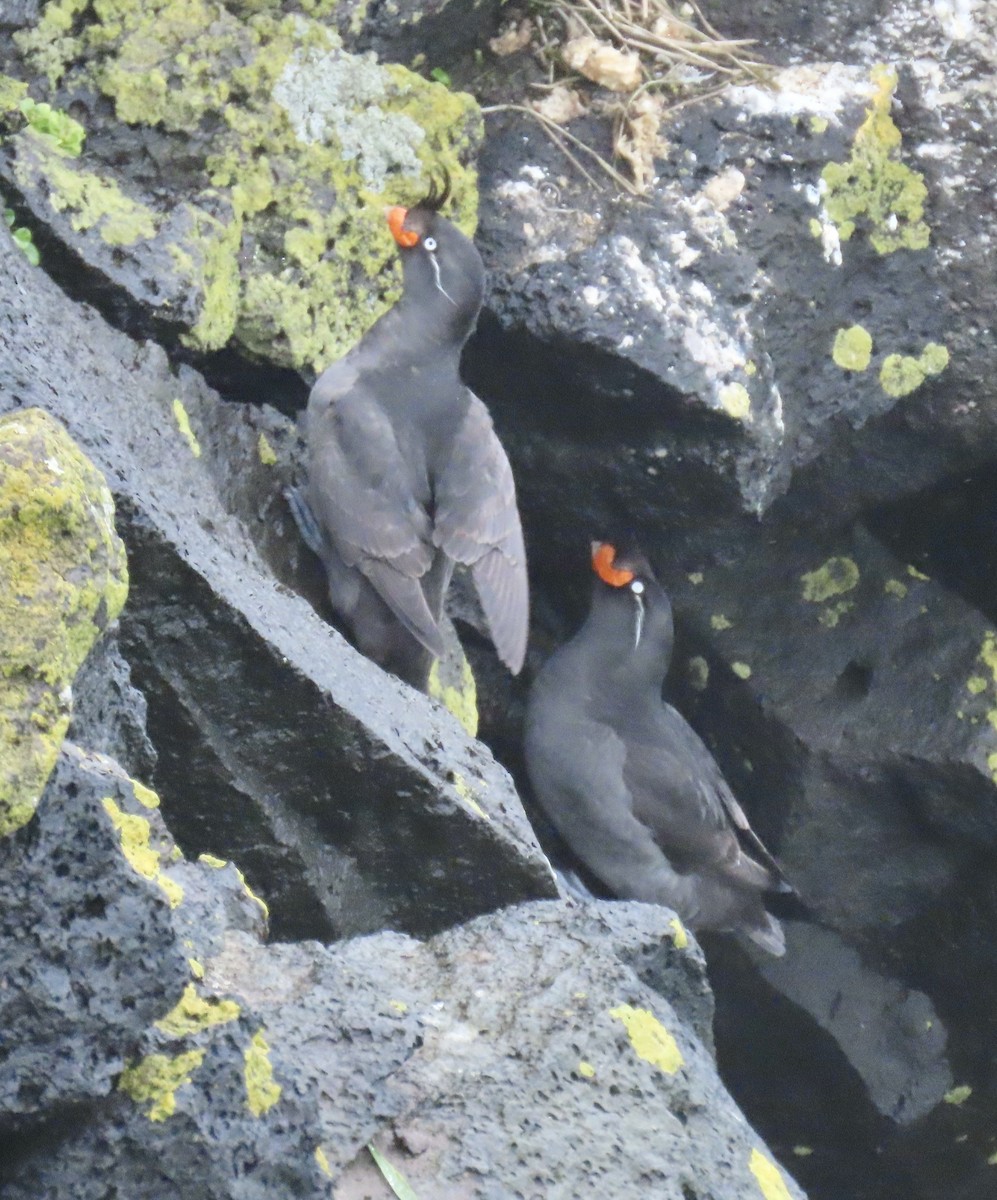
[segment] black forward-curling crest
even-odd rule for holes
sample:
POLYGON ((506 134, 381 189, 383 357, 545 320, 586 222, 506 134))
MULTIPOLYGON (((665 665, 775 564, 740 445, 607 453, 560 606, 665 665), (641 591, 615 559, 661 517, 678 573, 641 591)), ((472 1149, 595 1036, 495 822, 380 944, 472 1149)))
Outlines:
POLYGON ((413 207, 434 212, 439 212, 451 197, 451 177, 446 168, 442 168, 442 179, 440 185, 431 174, 429 191, 426 196, 413 207))

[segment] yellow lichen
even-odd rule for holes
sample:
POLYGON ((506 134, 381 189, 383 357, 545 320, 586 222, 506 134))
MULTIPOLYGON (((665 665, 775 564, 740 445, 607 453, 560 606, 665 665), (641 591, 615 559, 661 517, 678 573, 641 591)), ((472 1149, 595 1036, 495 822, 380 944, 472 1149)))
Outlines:
POLYGON ((623 1004, 611 1010, 609 1015, 623 1024, 626 1029, 630 1042, 638 1056, 667 1074, 674 1074, 685 1062, 674 1038, 650 1011, 623 1004))
POLYGON ((198 861, 207 866, 214 869, 219 869, 224 868, 227 864, 227 860, 215 856, 207 853, 201 853, 198 857, 198 861))
POLYGON ((801 576, 802 590, 802 598, 807 602, 820 603, 832 597, 844 594, 856 587, 860 577, 858 566, 850 557, 836 556, 829 559, 820 567, 801 576))
POLYGON ((238 867, 235 867, 236 873, 243 890, 247 897, 258 906, 265 920, 269 922, 269 908, 266 902, 249 887, 244 874, 238 867))
POLYGON ((894 579, 890 579, 884 582, 884 593, 893 596, 899 600, 905 598, 908 593, 908 589, 906 585, 899 580, 894 579))
POLYGON ((595 1068, 589 1061, 581 1060, 578 1064, 576 1069, 578 1074, 585 1079, 592 1079, 596 1074, 595 1068))
POLYGON ((930 581, 930 577, 920 571, 912 565, 907 565, 907 574, 914 579, 921 581, 930 581))
POLYGON ((192 957, 188 959, 189 967, 194 978, 200 980, 204 978, 204 969, 203 964, 197 959, 192 957))
POLYGON ((703 583, 704 576, 702 571, 688 573, 687 578, 695 587, 703 583))
POLYGON ((765 1200, 792 1200, 791 1194, 780 1171, 774 1162, 758 1148, 754 1148, 750 1156, 749 1167, 757 1182, 765 1200))
POLYGON ((270 1049, 264 1037, 261 1028, 253 1037, 244 1054, 244 1076, 247 1099, 247 1106, 254 1116, 260 1117, 276 1104, 282 1092, 281 1086, 274 1081, 273 1071, 269 1056, 270 1049))
POLYGON ((478 802, 470 786, 462 774, 455 771, 453 775, 453 787, 464 804, 479 817, 485 820, 490 820, 489 815, 478 802))
POLYGON ((201 447, 190 423, 189 416, 180 398, 174 398, 172 405, 173 412, 178 429, 188 444, 193 455, 196 459, 201 456, 201 447))
POLYGON ((956 1106, 960 1106, 968 1100, 972 1093, 973 1089, 968 1085, 959 1085, 946 1092, 943 1097, 944 1102, 950 1105, 956 1106))
POLYGON ((677 949, 681 950, 687 948, 689 943, 688 935, 685 928, 680 919, 676 916, 671 918, 667 924, 672 933, 673 943, 677 949))
POLYGON ((238 1018, 241 1010, 236 1002, 229 1000, 206 999, 198 995, 194 983, 188 983, 175 1007, 165 1016, 155 1023, 156 1028, 171 1037, 180 1038, 196 1033, 215 1025, 227 1023, 238 1018))
POLYGON ((0 660, 0 837, 8 835, 29 821, 56 761, 71 716, 71 687, 75 674, 103 629, 117 617, 127 596, 127 567, 124 548, 115 530, 113 500, 103 478, 53 417, 35 407, 0 417, 0 637, 4 647, 0 660))
POLYGON ((332 1171, 326 1154, 321 1146, 317 1146, 315 1150, 314 1155, 316 1162, 323 1173, 330 1178, 332 1177, 332 1171))
POLYGON ((477 736, 479 715, 477 705, 476 682, 470 665, 465 655, 461 651, 459 667, 448 661, 441 666, 441 660, 434 660, 430 669, 427 686, 428 694, 442 703, 457 719, 471 738, 477 736))
MULTIPOLYGON (((74 164, 61 160, 55 148, 46 148, 44 161, 36 165, 49 183, 49 202, 54 211, 67 213, 74 231, 95 230, 104 242, 111 246, 130 246, 141 240, 154 237, 157 229, 154 213, 143 204, 127 196, 113 180, 85 171, 74 164)), ((30 165, 30 158, 23 163, 19 157, 16 173, 23 178, 23 173, 30 165)))
POLYGON ((689 684, 695 691, 703 691, 707 688, 709 680, 709 666, 705 658, 701 656, 694 656, 687 661, 686 672, 689 684))
POLYGON ((856 132, 849 161, 842 163, 828 163, 822 173, 825 207, 836 228, 841 241, 848 241, 858 228, 865 230, 873 247, 882 255, 904 248, 925 249, 930 241, 929 229, 923 218, 927 189, 922 175, 903 163, 900 156, 901 135, 891 116, 892 97, 897 81, 896 71, 879 65, 871 72, 875 93, 865 120, 856 132))
POLYGON ((182 901, 184 893, 182 887, 163 873, 159 854, 150 844, 151 825, 145 817, 124 812, 111 796, 103 799, 103 806, 119 835, 123 853, 131 866, 141 876, 158 884, 166 896, 172 909, 182 901))
POLYGON ((725 412, 732 418, 743 422, 749 420, 751 416, 751 404, 750 395, 744 385, 738 382, 733 382, 723 386, 719 392, 719 401, 725 412))
POLYGON ((261 462, 267 466, 273 466, 277 461, 277 455, 264 432, 260 432, 258 440, 258 456, 261 462))
POLYGON ((727 630, 732 627, 733 622, 726 617, 723 613, 714 613, 710 619, 710 625, 713 630, 719 632, 727 630))
POLYGON ((157 809, 160 805, 160 801, 156 792, 132 778, 130 782, 136 799, 145 807, 151 810, 157 809))
POLYGON ((408 1004, 401 1000, 393 999, 388 1002, 390 1007, 398 1014, 403 1015, 408 1012, 408 1004))
POLYGON ((978 675, 974 675, 969 678, 966 683, 967 690, 973 695, 978 695, 985 691, 988 685, 986 679, 978 675))
POLYGON ((203 1062, 205 1050, 194 1049, 174 1057, 158 1054, 151 1055, 129 1066, 123 1071, 118 1086, 138 1104, 151 1103, 146 1115, 151 1121, 164 1121, 176 1111, 176 1091, 191 1081, 192 1074, 203 1062))
POLYGON ((858 324, 847 328, 842 328, 837 331, 832 350, 833 361, 844 370, 861 372, 867 369, 870 361, 873 342, 871 336, 865 328, 858 324))
POLYGON ((746 663, 739 661, 735 661, 731 663, 731 670, 737 677, 743 680, 747 680, 752 675, 751 667, 746 663))
POLYGON ((892 397, 900 397, 908 394, 920 386, 928 376, 940 373, 948 365, 949 357, 947 349, 937 343, 928 343, 918 358, 897 354, 888 355, 883 361, 880 371, 880 384, 884 391, 892 397))

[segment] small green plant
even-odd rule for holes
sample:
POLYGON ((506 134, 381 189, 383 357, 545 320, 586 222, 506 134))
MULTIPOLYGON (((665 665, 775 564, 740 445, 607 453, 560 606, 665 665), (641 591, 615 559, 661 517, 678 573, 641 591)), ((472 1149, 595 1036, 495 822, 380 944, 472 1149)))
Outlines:
POLYGON ((442 67, 433 67, 429 73, 429 78, 439 83, 448 88, 452 88, 452 81, 450 75, 442 67))
POLYGON ((3 208, 3 221, 11 231, 12 238, 33 266, 38 266, 40 262, 40 254, 32 239, 31 231, 25 227, 15 227, 15 212, 9 208, 3 208))
POLYGON ((31 127, 39 133, 52 141, 55 146, 65 153, 78 158, 86 135, 83 126, 68 115, 44 102, 37 102, 29 97, 21 101, 19 108, 31 127))

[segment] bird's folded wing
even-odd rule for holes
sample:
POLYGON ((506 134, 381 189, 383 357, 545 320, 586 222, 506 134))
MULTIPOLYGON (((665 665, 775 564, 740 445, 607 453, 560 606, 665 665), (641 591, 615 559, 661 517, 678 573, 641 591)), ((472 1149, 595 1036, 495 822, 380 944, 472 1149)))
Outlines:
POLYGON ((623 775, 633 799, 635 815, 648 827, 666 855, 679 865, 712 864, 713 868, 751 885, 763 887, 770 881, 770 872, 743 852, 734 825, 761 847, 711 755, 690 728, 689 733, 696 745, 670 742, 666 744, 634 742, 628 745, 623 775), (743 825, 734 818, 735 810, 743 825))
POLYGON ((466 416, 455 436, 450 460, 437 483, 434 541, 454 560, 469 567, 499 656, 514 673, 521 668, 525 654, 528 629, 528 592, 525 551, 511 467, 484 405, 473 394, 466 416))
POLYGON ((440 654, 441 646, 438 629, 419 582, 433 563, 432 524, 425 506, 412 492, 406 465, 391 424, 380 408, 356 386, 333 405, 312 409, 308 422, 309 458, 308 505, 342 560, 363 572, 399 619, 432 653, 440 654))
POLYGON ((529 772, 537 797, 571 849, 600 880, 619 896, 675 905, 688 885, 678 877, 656 843, 650 830, 634 815, 631 798, 623 780, 624 745, 617 735, 605 725, 582 717, 569 721, 561 713, 553 727, 534 712, 534 720, 528 724, 526 747, 529 772))

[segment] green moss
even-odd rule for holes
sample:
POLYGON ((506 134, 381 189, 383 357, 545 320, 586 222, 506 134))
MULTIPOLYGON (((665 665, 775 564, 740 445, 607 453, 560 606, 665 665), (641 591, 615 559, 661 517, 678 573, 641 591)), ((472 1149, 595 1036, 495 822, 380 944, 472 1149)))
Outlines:
POLYGON ((20 102, 19 108, 33 130, 41 136, 47 138, 54 147, 63 153, 73 157, 78 157, 82 150, 85 134, 83 126, 63 112, 43 102, 39 103, 28 97, 20 102))
POLYGON ((182 1086, 190 1082, 192 1074, 203 1062, 205 1050, 195 1049, 174 1057, 154 1053, 123 1070, 118 1086, 138 1104, 151 1104, 146 1114, 151 1121, 164 1121, 176 1111, 176 1092, 182 1086))
POLYGON ((244 1075, 247 1098, 247 1106, 254 1116, 260 1117, 276 1104, 282 1092, 281 1086, 275 1082, 269 1056, 269 1048, 261 1028, 254 1036, 244 1055, 244 1075))
POLYGON ((849 162, 827 164, 822 173, 825 190, 825 207, 842 241, 847 241, 858 228, 867 232, 871 244, 882 255, 902 248, 923 249, 929 245, 930 231, 922 217, 927 191, 922 175, 904 164, 900 158, 901 135, 890 114, 892 99, 897 80, 896 72, 879 65, 871 74, 876 91, 865 120, 856 133, 849 162))
POLYGON ((119 835, 123 853, 131 866, 141 876, 159 885, 168 900, 171 908, 177 907, 184 898, 183 888, 163 872, 159 853, 152 847, 150 839, 151 831, 150 822, 144 817, 124 812, 112 797, 103 799, 103 805, 119 835))
POLYGON ((859 581, 860 575, 857 564, 851 558, 835 556, 829 559, 819 568, 812 572, 805 573, 801 577, 803 599, 809 602, 820 603, 832 597, 844 594, 856 587, 859 581))
POLYGON ((863 371, 867 369, 871 358, 872 338, 866 329, 859 325, 855 325, 848 328, 842 328, 837 331, 832 350, 833 361, 844 370, 863 371))
POLYGON ((478 729, 478 711, 475 679, 470 664, 461 651, 459 664, 434 660, 429 673, 427 688, 429 696, 441 702, 457 719, 471 737, 476 737, 478 729))
POLYGON ((202 1031, 213 1026, 227 1023, 237 1019, 241 1011, 240 1007, 236 1002, 229 1000, 205 999, 199 996, 193 983, 189 983, 177 1004, 167 1015, 155 1023, 157 1029, 171 1037, 182 1038, 202 1031))
POLYGON ((119 615, 127 594, 127 569, 124 548, 115 531, 113 501, 103 478, 56 420, 40 409, 29 409, 0 417, 0 643, 0 836, 6 836, 29 821, 57 757, 71 714, 71 685, 78 669, 102 630, 119 615))

